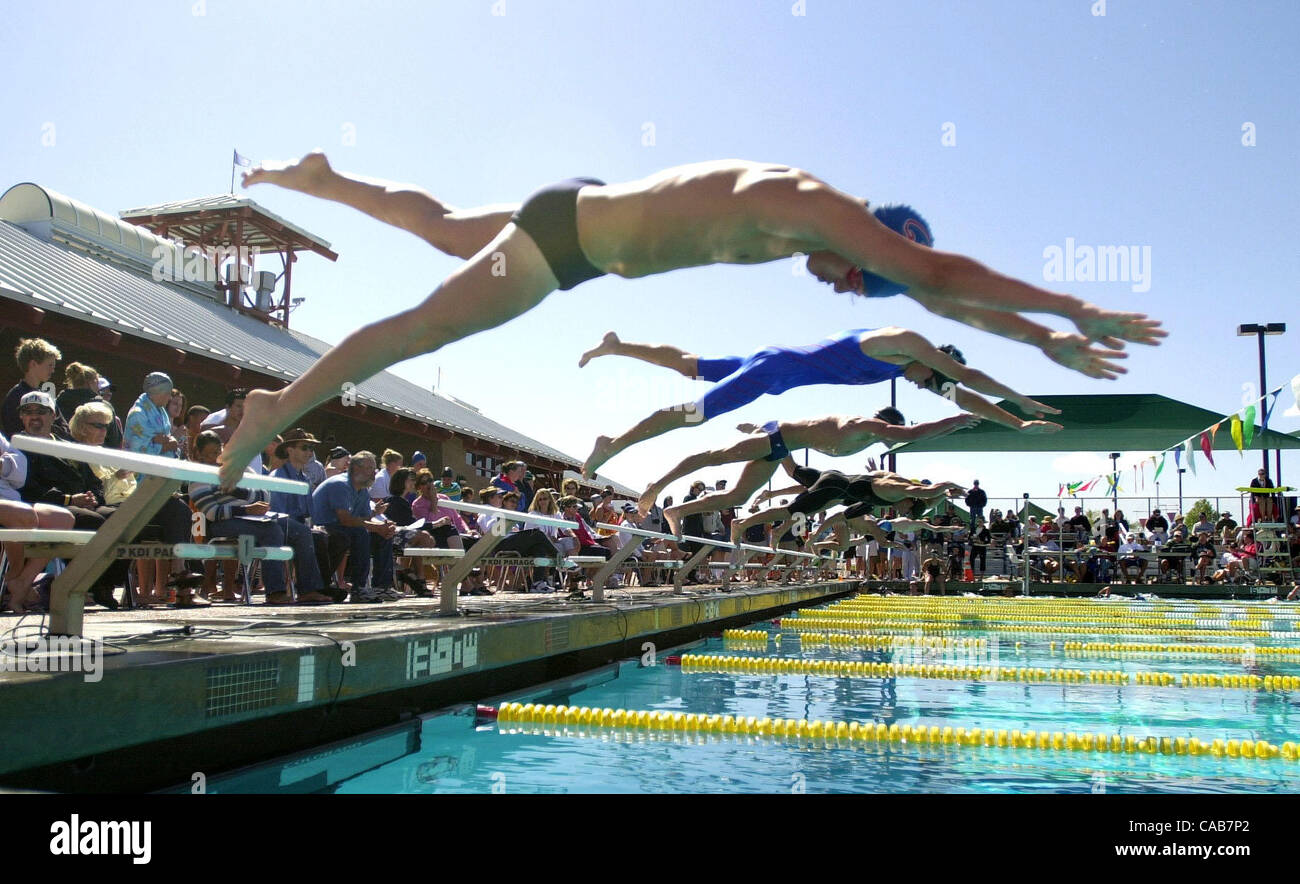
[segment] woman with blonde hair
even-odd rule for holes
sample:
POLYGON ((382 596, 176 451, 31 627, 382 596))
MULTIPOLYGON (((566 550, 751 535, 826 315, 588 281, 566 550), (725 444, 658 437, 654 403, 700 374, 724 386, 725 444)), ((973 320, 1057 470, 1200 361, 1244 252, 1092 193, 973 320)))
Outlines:
MULTIPOLYGON (((559 508, 556 502, 555 492, 549 488, 543 488, 536 491, 528 511, 536 514, 560 518, 559 508)), ((551 526, 540 525, 536 527, 554 541, 559 536, 559 529, 551 526)))
POLYGON ((64 380, 65 388, 56 398, 56 409, 63 420, 70 421, 73 414, 79 406, 98 398, 98 388, 99 374, 93 367, 77 362, 66 365, 64 380))
MULTIPOLYGON (((185 574, 182 560, 171 559, 136 560, 140 597, 144 602, 167 602, 169 585, 177 591, 176 607, 198 607, 192 596, 193 590, 203 576, 185 574), (169 574, 175 574, 175 578, 169 581, 169 574)), ((92 401, 78 407, 69 423, 74 440, 85 445, 103 446, 114 415, 112 407, 101 401, 92 401)), ((191 541, 191 510, 175 496, 165 502, 147 526, 156 529, 164 543, 175 544, 191 541)), ((89 467, 102 484, 105 507, 117 507, 134 493, 137 479, 132 472, 92 463, 89 467)))

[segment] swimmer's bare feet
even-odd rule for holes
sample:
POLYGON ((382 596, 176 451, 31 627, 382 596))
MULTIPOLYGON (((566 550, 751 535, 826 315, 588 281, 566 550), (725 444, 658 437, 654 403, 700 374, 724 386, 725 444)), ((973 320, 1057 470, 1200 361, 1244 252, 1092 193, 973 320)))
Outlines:
POLYGON ((582 473, 584 477, 589 479, 594 478, 598 470, 614 453, 612 444, 614 439, 608 436, 598 436, 594 448, 584 464, 582 473))
POLYGON ((600 344, 596 347, 584 353, 580 359, 579 364, 580 368, 584 367, 591 359, 604 355, 616 354, 618 346, 621 342, 616 333, 612 331, 605 334, 600 344))
POLYGON ((730 542, 734 544, 739 544, 742 539, 744 530, 741 526, 741 520, 737 519, 732 522, 730 533, 730 542))
POLYGON ((333 172, 324 153, 318 150, 307 154, 298 160, 287 162, 264 162, 242 176, 242 186, 246 188, 259 183, 272 183, 282 187, 310 194, 316 194, 323 183, 333 172))
POLYGON ((669 535, 680 538, 681 534, 680 520, 676 511, 678 507, 671 507, 663 511, 665 519, 669 527, 669 535))
POLYGON ((642 494, 637 503, 637 508, 639 519, 645 519, 651 511, 657 498, 659 491, 658 487, 652 486, 642 494))
POLYGON ((245 402, 244 416, 219 457, 221 488, 226 489, 234 487, 253 458, 262 452, 268 442, 274 438, 279 427, 276 408, 280 393, 256 389, 248 392, 245 402))
POLYGON ((1104 310, 1094 305, 1084 305, 1077 316, 1072 317, 1078 329, 1084 336, 1105 346, 1117 350, 1122 349, 1125 341, 1157 346, 1168 333, 1160 328, 1161 323, 1157 320, 1148 319, 1146 314, 1104 310))

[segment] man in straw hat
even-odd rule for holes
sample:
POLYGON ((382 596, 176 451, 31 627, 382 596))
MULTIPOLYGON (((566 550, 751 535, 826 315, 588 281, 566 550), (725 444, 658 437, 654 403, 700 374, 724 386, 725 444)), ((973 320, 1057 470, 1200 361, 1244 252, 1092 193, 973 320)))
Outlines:
MULTIPOLYGON (((276 446, 275 456, 286 461, 273 473, 275 477, 311 483, 306 470, 313 459, 316 446, 322 443, 305 429, 298 427, 287 432, 281 442, 276 446)), ((271 492, 271 507, 273 511, 286 514, 290 519, 311 527, 310 510, 310 495, 297 495, 284 492, 271 492)), ((345 538, 341 538, 334 550, 330 550, 330 537, 322 528, 312 528, 312 540, 319 571, 323 578, 332 573, 330 562, 340 560, 346 548, 345 538)), ((324 592, 335 601, 340 601, 346 596, 326 586, 324 592)))

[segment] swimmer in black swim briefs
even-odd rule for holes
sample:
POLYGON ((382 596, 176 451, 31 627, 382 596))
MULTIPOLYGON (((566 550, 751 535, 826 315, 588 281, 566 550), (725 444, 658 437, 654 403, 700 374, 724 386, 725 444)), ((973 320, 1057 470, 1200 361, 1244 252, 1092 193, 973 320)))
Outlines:
POLYGON ((290 164, 257 167, 243 177, 245 187, 266 182, 345 204, 416 234, 441 250, 466 259, 422 303, 354 331, 281 391, 251 390, 245 401, 245 416, 221 455, 221 485, 231 488, 252 459, 280 429, 351 384, 363 382, 385 368, 500 325, 533 308, 562 285, 574 285, 598 271, 633 278, 719 263, 765 263, 804 253, 814 277, 842 289, 865 293, 867 274, 940 313, 1017 340, 1033 339, 1021 312, 1056 314, 1072 320, 1081 333, 1073 343, 1078 369, 1113 377, 1125 340, 1155 344, 1165 333, 1143 315, 1105 311, 1083 301, 1001 275, 970 259, 932 250, 904 220, 900 233, 881 221, 865 201, 836 189, 808 173, 785 165, 726 159, 674 167, 632 182, 575 187, 573 182, 537 193, 532 204, 458 210, 415 188, 339 174, 321 153, 290 164), (571 219, 552 242, 541 244, 516 220, 567 218, 570 193, 574 203, 571 219))

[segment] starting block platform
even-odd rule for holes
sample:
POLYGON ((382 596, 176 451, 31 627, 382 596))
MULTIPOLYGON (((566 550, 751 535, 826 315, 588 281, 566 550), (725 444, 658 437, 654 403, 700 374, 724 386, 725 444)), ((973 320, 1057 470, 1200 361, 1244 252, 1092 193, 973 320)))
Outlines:
MULTIPOLYGON (((90 533, 90 538, 83 543, 73 540, 67 543, 69 564, 55 579, 51 590, 49 632, 54 635, 79 636, 83 631, 85 595, 118 556, 118 550, 135 546, 131 541, 184 482, 219 483, 218 467, 163 457, 18 434, 12 441, 13 447, 27 452, 133 471, 143 476, 135 491, 97 531, 68 533, 90 533)), ((240 478, 239 487, 305 495, 309 490, 307 483, 248 473, 240 478)), ((251 543, 242 540, 238 543, 236 557, 245 562, 255 557, 251 543)), ((25 535, 24 544, 40 532, 18 532, 25 535)))

